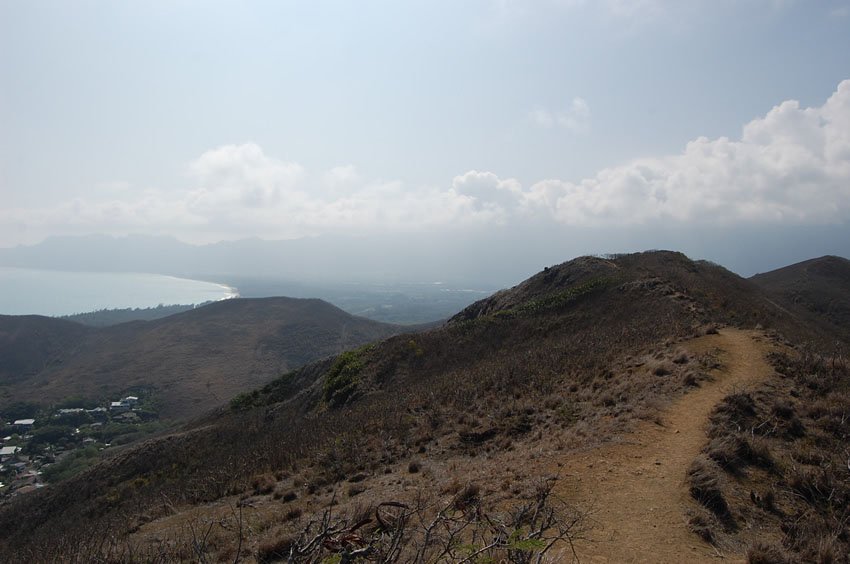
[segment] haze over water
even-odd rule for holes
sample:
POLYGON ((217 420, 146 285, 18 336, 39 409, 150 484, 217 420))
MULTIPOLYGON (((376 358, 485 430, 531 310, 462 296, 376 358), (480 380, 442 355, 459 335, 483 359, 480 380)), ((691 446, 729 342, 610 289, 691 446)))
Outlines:
POLYGON ((73 272, 38 270, 0 267, 0 314, 13 315, 34 314, 52 316, 68 315, 105 309, 157 307, 156 305, 195 304, 237 297, 239 292, 223 284, 145 273, 73 272))

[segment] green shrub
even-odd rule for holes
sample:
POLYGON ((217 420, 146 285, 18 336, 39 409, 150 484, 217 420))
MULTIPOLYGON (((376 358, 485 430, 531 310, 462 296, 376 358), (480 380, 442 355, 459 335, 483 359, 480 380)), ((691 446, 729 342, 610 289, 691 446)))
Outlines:
POLYGON ((91 446, 84 448, 75 450, 59 462, 44 466, 42 472, 44 479, 50 483, 56 483, 62 481, 71 477, 92 465, 100 459, 98 448, 91 446))
POLYGON ((359 383, 359 376, 364 366, 363 355, 371 347, 366 347, 341 353, 326 376, 323 386, 323 399, 331 406, 341 405, 355 392, 359 383))

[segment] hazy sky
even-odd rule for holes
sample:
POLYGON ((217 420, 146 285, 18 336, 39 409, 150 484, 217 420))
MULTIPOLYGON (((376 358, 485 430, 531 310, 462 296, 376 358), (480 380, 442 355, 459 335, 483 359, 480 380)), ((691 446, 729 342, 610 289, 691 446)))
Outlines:
POLYGON ((487 230, 513 231, 520 242, 528 230, 560 237, 616 231, 612 252, 647 243, 725 257, 698 233, 770 233, 770 252, 780 255, 802 236, 814 251, 839 252, 850 243, 835 240, 850 226, 850 80, 850 19, 850 2, 843 0, 666 0, 272 1, 0 1, 0 246, 36 243, 49 235, 164 233, 195 244, 254 236, 273 239, 322 234, 426 235, 437 232, 486 239, 487 230))

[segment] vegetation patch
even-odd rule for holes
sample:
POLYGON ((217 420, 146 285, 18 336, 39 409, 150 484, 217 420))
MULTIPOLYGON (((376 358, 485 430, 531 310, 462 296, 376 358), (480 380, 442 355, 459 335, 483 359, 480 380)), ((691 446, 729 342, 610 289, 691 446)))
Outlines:
POLYGON ((356 391, 359 383, 359 376, 365 365, 363 358, 364 354, 372 349, 371 345, 340 354, 325 378, 322 390, 322 399, 331 406, 337 406, 346 402, 356 391))
POLYGON ((532 316, 543 312, 561 309, 576 302, 581 298, 608 287, 613 280, 606 277, 600 277, 581 284, 576 285, 568 289, 539 298, 527 301, 513 308, 498 311, 493 316, 497 318, 512 318, 520 316, 532 316))
POLYGON ((232 411, 243 411, 258 407, 272 404, 284 400, 296 391, 294 383, 296 372, 293 371, 285 374, 267 384, 261 388, 240 394, 232 398, 229 405, 232 411))

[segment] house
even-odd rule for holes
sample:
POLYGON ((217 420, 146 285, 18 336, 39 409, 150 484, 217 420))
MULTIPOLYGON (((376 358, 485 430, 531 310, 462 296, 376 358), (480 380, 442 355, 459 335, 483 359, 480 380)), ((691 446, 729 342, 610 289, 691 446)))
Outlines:
POLYGON ((27 431, 31 429, 34 424, 35 420, 33 419, 21 419, 13 421, 13 426, 22 431, 27 431))
POLYGON ((4 462, 8 459, 16 458, 15 456, 21 449, 21 447, 15 446, 8 446, 0 448, 0 462, 4 462))
POLYGON ((115 401, 111 402, 109 408, 110 412, 117 413, 121 413, 129 410, 129 406, 120 401, 115 401))
POLYGON ((83 408, 68 408, 64 409, 59 409, 58 411, 58 416, 67 415, 81 413, 85 411, 85 409, 83 408))
POLYGON ((103 420, 107 418, 107 414, 109 410, 105 407, 97 407, 97 408, 85 410, 89 415, 95 419, 103 420))
POLYGON ((139 400, 139 398, 135 396, 127 396, 121 400, 121 403, 129 407, 132 407, 138 404, 139 400))

